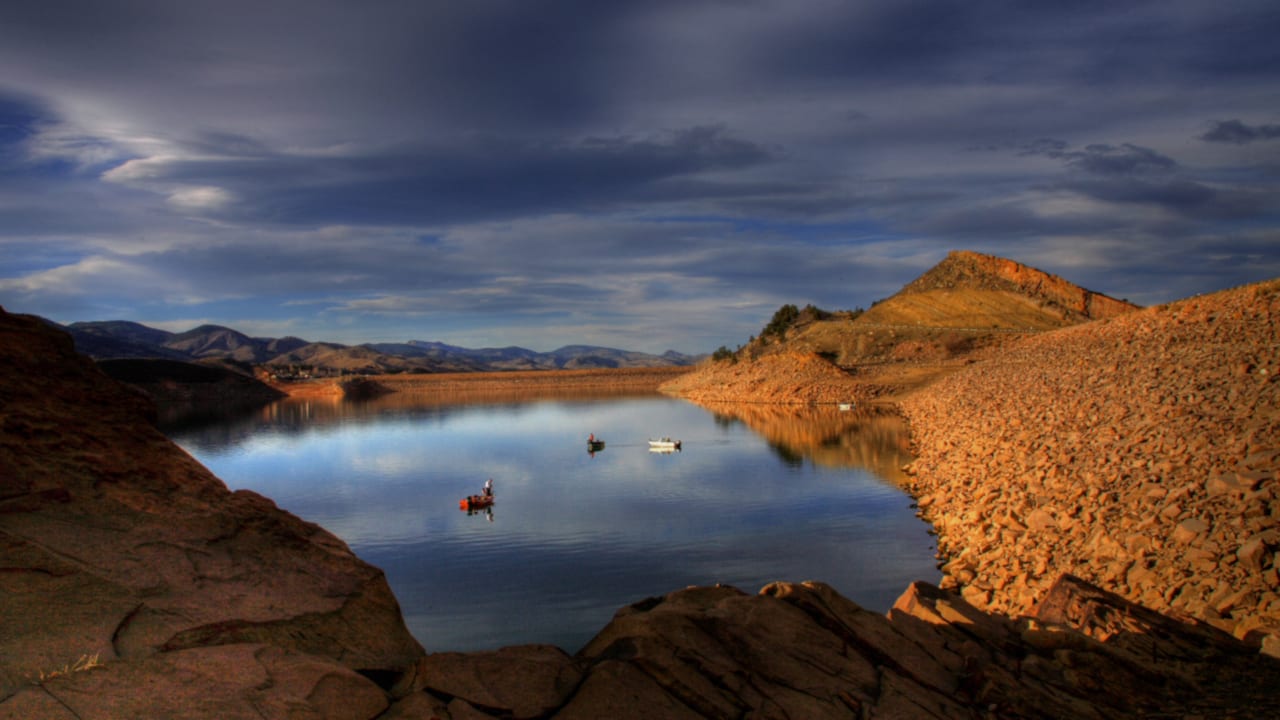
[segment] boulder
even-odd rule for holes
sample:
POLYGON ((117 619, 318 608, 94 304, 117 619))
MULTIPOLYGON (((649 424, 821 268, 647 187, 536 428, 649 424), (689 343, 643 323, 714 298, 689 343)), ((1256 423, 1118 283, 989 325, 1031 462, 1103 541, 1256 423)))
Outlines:
POLYGON ((1175 527, 1173 531, 1172 539, 1180 544, 1187 545, 1193 542, 1208 530, 1210 526, 1203 520, 1199 518, 1189 518, 1178 523, 1175 527))
POLYGON ((548 712, 562 706, 581 681, 582 671, 569 655, 559 648, 546 645, 530 645, 503 648, 496 651, 464 653, 437 653, 428 655, 422 666, 423 685, 425 690, 437 696, 452 698, 455 703, 465 703, 474 709, 499 708, 508 716, 516 719, 544 717, 548 712))

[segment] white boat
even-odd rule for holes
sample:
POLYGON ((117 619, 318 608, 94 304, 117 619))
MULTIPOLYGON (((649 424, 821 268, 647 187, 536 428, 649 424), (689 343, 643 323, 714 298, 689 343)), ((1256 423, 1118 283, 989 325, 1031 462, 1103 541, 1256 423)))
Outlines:
POLYGON ((649 440, 648 442, 650 450, 681 450, 681 441, 668 438, 664 438, 660 440, 649 440))
POLYGON ((851 411, 854 407, 854 403, 849 402, 847 403, 838 403, 838 409, 841 411, 851 411))

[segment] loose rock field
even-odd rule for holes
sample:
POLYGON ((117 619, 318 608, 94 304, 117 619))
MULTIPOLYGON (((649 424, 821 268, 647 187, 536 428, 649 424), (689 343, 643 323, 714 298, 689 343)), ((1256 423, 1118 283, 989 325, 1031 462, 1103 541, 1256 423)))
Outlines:
POLYGON ((1061 573, 1072 573, 1148 607, 1195 616, 1280 656, 1280 489, 1280 281, 1272 281, 1028 338, 982 362, 971 365, 906 398, 900 405, 910 421, 918 458, 909 467, 909 489, 917 498, 923 517, 937 529, 946 585, 958 587, 967 600, 987 610, 1018 614, 1034 606, 1061 573))

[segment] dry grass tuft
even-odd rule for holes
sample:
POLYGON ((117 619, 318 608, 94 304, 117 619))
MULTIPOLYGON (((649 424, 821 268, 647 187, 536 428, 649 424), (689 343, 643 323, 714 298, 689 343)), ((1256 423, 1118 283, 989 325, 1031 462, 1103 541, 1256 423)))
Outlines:
POLYGON ((47 671, 40 671, 37 677, 30 678, 33 683, 41 684, 62 676, 69 675, 76 672, 86 671, 102 666, 99 654, 83 655, 73 663, 69 663, 59 668, 47 671))

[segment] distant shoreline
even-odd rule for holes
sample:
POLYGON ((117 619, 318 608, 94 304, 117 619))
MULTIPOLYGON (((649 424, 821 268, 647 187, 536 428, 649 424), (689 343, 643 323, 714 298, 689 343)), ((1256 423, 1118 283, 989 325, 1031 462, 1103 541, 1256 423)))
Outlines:
MULTIPOLYGON (((378 375, 367 376, 367 381, 376 383, 390 392, 420 394, 455 394, 459 393, 524 395, 531 393, 555 394, 560 392, 588 390, 594 393, 618 393, 657 392, 661 384, 696 369, 692 366, 667 366, 669 367, 473 372, 378 375)), ((341 398, 344 393, 337 379, 324 379, 311 381, 270 383, 274 387, 294 398, 341 398)))

